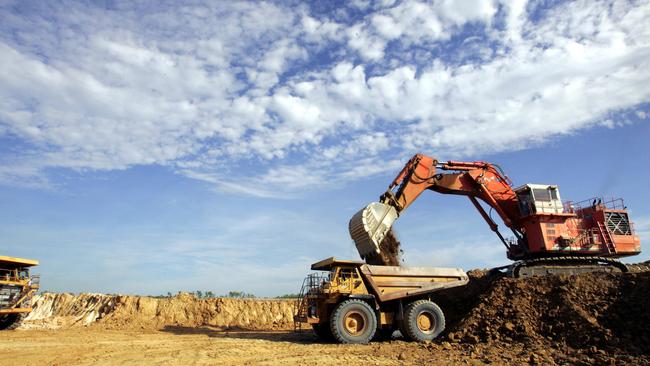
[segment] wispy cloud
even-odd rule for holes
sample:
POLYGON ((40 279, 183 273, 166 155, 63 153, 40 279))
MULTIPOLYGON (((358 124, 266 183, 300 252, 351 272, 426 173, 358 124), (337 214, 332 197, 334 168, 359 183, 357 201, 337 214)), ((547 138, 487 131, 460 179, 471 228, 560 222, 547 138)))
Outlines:
POLYGON ((188 224, 183 230, 171 230, 162 223, 150 222, 144 225, 104 227, 100 225, 85 227, 40 224, 0 225, 5 240, 20 246, 20 251, 41 260, 36 272, 43 274, 43 290, 58 291, 157 294, 178 291, 208 290, 224 293, 230 290, 241 290, 263 296, 272 296, 298 291, 299 281, 307 272, 310 264, 326 257, 334 255, 350 258, 357 257, 344 226, 334 225, 329 218, 309 216, 288 210, 258 209, 243 214, 194 216, 195 223, 188 224))
POLYGON ((647 120, 645 110, 650 99, 650 31, 646 25, 650 15, 648 2, 577 1, 546 7, 540 2, 476 0, 471 6, 453 1, 411 1, 359 4, 323 14, 305 5, 288 7, 280 3, 225 2, 148 7, 126 2, 108 8, 87 4, 5 2, 0 8, 0 138, 18 139, 30 146, 3 153, 3 160, 9 164, 0 171, 0 183, 48 185, 48 168, 65 168, 79 171, 123 169, 139 165, 163 165, 180 174, 214 184, 220 190, 265 197, 286 196, 305 189, 344 182, 395 169, 396 162, 418 150, 450 157, 484 154, 521 148, 597 125, 617 126, 618 111, 637 111, 637 118, 647 120))
POLYGON ((459 238, 451 241, 446 237, 443 243, 436 243, 435 248, 428 249, 416 248, 410 248, 405 251, 405 261, 409 266, 446 267, 458 267, 467 270, 478 268, 491 268, 511 263, 505 257, 505 249, 495 238, 486 236, 481 236, 474 238, 459 238))

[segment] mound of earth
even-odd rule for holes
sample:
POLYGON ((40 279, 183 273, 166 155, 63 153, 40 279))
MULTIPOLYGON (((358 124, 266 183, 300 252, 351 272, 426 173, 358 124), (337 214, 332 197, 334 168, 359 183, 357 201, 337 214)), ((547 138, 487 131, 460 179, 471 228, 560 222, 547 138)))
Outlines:
POLYGON ((241 299, 221 298, 199 299, 189 294, 182 294, 169 298, 154 298, 150 297, 94 294, 55 294, 47 293, 34 297, 33 310, 23 322, 22 328, 55 328, 92 325, 109 329, 162 329, 169 326, 189 327, 210 326, 218 328, 231 329, 265 330, 288 329, 293 328, 293 300, 255 299, 241 299))
MULTIPOLYGON (((484 271, 470 271, 470 285, 464 288, 440 294, 437 300, 445 311, 449 322, 447 339, 453 343, 480 345, 497 349, 513 344, 522 344, 538 353, 531 353, 532 359, 546 364, 554 359, 572 363, 578 362, 569 355, 588 356, 596 363, 627 362, 626 357, 636 357, 650 354, 650 279, 650 272, 642 272, 621 274, 595 273, 572 276, 550 276, 521 279, 491 277, 484 271)), ((650 358, 643 358, 649 363, 650 358)))

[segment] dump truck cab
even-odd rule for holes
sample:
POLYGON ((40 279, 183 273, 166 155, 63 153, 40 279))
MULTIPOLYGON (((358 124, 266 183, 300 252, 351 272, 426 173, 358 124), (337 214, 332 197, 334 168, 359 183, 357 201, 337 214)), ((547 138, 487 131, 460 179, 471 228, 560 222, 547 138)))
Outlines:
POLYGON ((40 276, 30 275, 30 268, 39 264, 39 262, 35 260, 3 256, 0 256, 0 330, 13 329, 17 327, 24 316, 32 311, 31 304, 32 297, 39 287, 40 276))
POLYGON ((338 260, 334 258, 328 258, 328 259, 315 263, 311 267, 312 270, 327 272, 325 276, 320 276, 327 278, 319 289, 320 294, 330 302, 336 302, 340 299, 355 296, 374 298, 368 291, 361 276, 360 267, 365 263, 358 261, 342 260, 338 260))
POLYGON ((366 343, 378 335, 387 335, 399 328, 407 338, 418 341, 430 340, 438 336, 444 329, 444 313, 430 298, 433 293, 441 290, 464 285, 469 281, 464 271, 456 268, 441 268, 386 266, 369 265, 361 261, 339 260, 333 257, 313 264, 311 269, 319 272, 308 275, 303 282, 300 298, 297 303, 294 320, 298 324, 310 324, 317 335, 325 339, 334 339, 342 343, 366 343))

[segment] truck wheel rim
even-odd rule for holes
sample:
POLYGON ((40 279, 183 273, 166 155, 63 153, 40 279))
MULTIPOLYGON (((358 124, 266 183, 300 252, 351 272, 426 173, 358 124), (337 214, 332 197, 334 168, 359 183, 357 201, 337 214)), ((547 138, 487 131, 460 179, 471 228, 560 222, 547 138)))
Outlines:
POLYGON ((417 326, 419 330, 425 333, 431 333, 433 330, 435 326, 435 320, 432 314, 428 312, 422 312, 417 316, 416 323, 417 321, 417 326))
POLYGON ((365 317, 362 313, 355 311, 351 311, 346 314, 344 318, 344 324, 345 330, 349 333, 353 335, 357 335, 363 332, 366 324, 365 317))

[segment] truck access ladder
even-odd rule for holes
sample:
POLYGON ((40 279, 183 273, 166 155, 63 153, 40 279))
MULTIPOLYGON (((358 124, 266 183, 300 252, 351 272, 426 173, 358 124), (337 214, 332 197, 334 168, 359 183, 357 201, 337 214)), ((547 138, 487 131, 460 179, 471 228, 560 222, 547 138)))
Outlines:
POLYGON ((317 273, 309 274, 303 281, 299 295, 299 297, 294 304, 294 331, 300 330, 303 322, 307 322, 307 319, 316 315, 317 311, 314 315, 309 313, 309 308, 317 304, 316 298, 319 294, 322 283, 327 279, 327 277, 317 273), (298 320, 304 320, 302 321, 296 321, 298 320))

